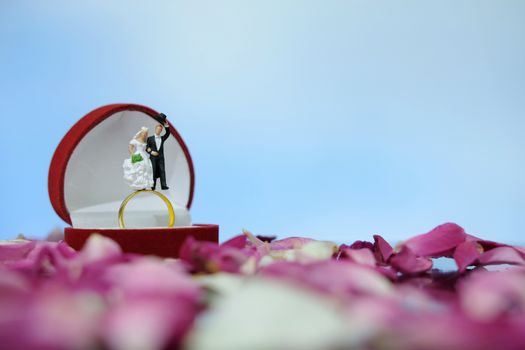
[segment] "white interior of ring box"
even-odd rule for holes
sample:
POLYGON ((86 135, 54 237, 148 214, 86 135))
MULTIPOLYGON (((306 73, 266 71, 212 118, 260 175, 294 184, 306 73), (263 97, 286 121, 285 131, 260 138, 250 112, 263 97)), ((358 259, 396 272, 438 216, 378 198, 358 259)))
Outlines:
MULTIPOLYGON (((123 111, 111 115, 88 132, 76 147, 71 156, 66 169, 64 183, 65 204, 70 214, 73 228, 117 228, 119 207, 124 199, 134 191, 123 180, 123 161, 130 157, 128 149, 129 142, 144 125, 149 129, 148 136, 152 136, 158 122, 147 114, 137 111, 123 111)), ((186 205, 190 196, 190 170, 189 163, 180 145, 171 134, 164 144, 165 167, 168 190, 160 190, 160 179, 157 179, 157 190, 169 199, 175 210, 175 227, 191 226, 191 217, 186 205)), ((167 227, 169 219, 168 209, 162 199, 152 193, 142 192, 129 201, 124 214, 126 228, 142 228, 167 227)))

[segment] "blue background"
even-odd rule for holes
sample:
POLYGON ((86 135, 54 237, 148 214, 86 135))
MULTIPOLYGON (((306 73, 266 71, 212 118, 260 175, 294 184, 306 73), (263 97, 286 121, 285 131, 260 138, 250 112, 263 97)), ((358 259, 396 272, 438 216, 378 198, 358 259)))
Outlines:
POLYGON ((4 1, 0 1, 0 92, 2 129, 2 188, 0 238, 13 238, 19 233, 41 238, 54 228, 65 227, 49 203, 47 191, 48 166, 54 150, 64 134, 83 115, 101 105, 118 102, 141 103, 166 113, 187 143, 195 163, 196 189, 192 214, 195 222, 220 223, 222 240, 247 228, 259 234, 298 235, 349 242, 379 233, 392 242, 427 230, 445 221, 456 221, 472 234, 506 242, 523 242, 525 195, 525 20, 525 1, 159 1, 4 1))

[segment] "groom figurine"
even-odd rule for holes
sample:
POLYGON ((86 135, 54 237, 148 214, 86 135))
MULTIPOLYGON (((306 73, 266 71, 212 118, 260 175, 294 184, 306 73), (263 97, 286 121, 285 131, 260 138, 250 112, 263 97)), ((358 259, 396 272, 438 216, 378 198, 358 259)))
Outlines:
POLYGON ((162 124, 157 124, 155 128, 155 134, 147 138, 147 151, 150 155, 150 159, 152 164, 153 172, 153 183, 152 190, 155 190, 157 180, 160 176, 161 188, 163 190, 169 189, 166 183, 165 165, 164 154, 164 143, 168 138, 170 134, 169 124, 166 120, 166 115, 160 113, 157 117, 160 121, 164 122, 164 128, 162 124), (161 131, 165 128, 166 131, 164 135, 160 137, 161 131))

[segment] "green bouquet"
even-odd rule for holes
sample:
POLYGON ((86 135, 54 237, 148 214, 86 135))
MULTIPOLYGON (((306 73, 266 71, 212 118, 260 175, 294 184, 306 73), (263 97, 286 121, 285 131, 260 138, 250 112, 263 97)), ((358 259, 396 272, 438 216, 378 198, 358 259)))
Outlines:
POLYGON ((142 155, 139 153, 137 154, 133 154, 131 158, 131 160, 132 164, 142 161, 143 159, 142 155))

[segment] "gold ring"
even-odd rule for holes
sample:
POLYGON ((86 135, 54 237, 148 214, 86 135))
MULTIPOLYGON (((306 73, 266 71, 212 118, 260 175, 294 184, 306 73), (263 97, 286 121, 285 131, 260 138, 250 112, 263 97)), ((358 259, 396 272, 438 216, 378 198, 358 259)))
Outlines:
POLYGON ((171 203, 167 197, 161 193, 154 190, 148 190, 144 189, 142 190, 138 190, 132 193, 124 199, 120 206, 119 210, 118 215, 119 228, 123 229, 125 228, 124 217, 124 212, 125 208, 130 200, 136 195, 141 192, 149 192, 154 194, 161 198, 166 205, 168 209, 169 215, 169 220, 168 227, 173 227, 175 222, 175 214, 174 209, 171 203))

